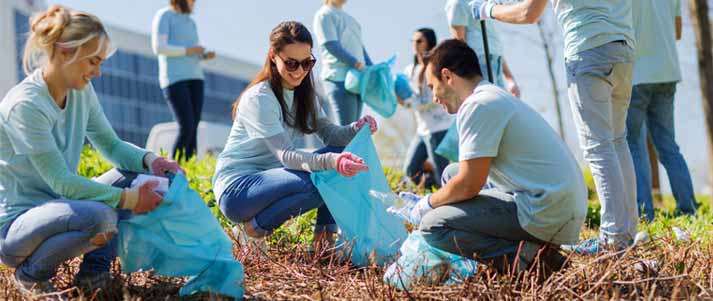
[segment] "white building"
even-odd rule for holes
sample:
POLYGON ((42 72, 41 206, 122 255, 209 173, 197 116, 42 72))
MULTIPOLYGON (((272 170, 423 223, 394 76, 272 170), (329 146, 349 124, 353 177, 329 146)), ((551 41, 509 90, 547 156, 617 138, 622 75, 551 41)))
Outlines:
MULTIPOLYGON (((122 139, 143 146, 153 125, 173 120, 172 113, 162 94, 158 81, 158 65, 157 60, 151 49, 150 36, 107 25, 109 34, 118 50, 115 55, 105 62, 102 69, 103 76, 92 80, 105 113, 115 130, 122 139)), ((231 122, 231 107, 233 102, 252 79, 259 70, 260 66, 247 62, 219 55, 216 59, 203 64, 205 75, 205 98, 202 116, 203 121, 225 124, 229 126, 231 122)), ((21 56, 29 28, 29 17, 35 12, 46 8, 44 1, 32 0, 0 0, 0 71, 0 94, 5 95, 9 89, 25 77, 22 67, 21 56)))

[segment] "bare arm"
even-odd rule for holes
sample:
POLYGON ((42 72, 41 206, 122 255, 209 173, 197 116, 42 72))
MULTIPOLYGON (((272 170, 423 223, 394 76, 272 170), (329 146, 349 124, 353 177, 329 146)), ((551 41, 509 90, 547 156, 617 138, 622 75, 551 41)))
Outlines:
POLYGON ((682 18, 681 16, 677 16, 675 19, 675 24, 676 40, 681 40, 682 36, 682 18))
POLYGON ((501 58, 502 62, 502 66, 503 74, 506 80, 510 81, 514 81, 514 77, 509 68, 504 57, 501 58))
POLYGON ((457 40, 465 41, 466 39, 466 30, 465 26, 452 26, 451 25, 450 30, 454 39, 459 39, 457 40))
POLYGON ((479 194, 482 188, 486 183, 490 166, 492 162, 492 158, 488 157, 484 157, 459 162, 459 169, 458 174, 449 181, 443 188, 439 190, 430 197, 430 203, 433 208, 464 201, 471 199, 479 194))
POLYGON ((504 5, 495 5, 492 10, 492 17, 497 20, 508 23, 517 24, 532 24, 538 21, 542 14, 547 4, 547 0, 525 0, 516 4, 504 5))

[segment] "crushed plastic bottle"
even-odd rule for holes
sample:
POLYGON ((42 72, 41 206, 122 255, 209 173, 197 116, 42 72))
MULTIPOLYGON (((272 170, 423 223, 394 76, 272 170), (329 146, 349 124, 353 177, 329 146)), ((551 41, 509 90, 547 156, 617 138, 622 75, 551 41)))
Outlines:
POLYGON ((369 195, 373 198, 383 203, 387 208, 387 212, 400 218, 410 223, 418 224, 413 222, 410 217, 410 213, 412 209, 415 205, 415 202, 405 199, 397 195, 392 192, 383 192, 374 190, 370 190, 369 195))
POLYGON ((689 232, 681 229, 681 228, 674 226, 672 229, 674 233, 676 238, 680 241, 685 243, 689 243, 690 241, 690 236, 689 232))

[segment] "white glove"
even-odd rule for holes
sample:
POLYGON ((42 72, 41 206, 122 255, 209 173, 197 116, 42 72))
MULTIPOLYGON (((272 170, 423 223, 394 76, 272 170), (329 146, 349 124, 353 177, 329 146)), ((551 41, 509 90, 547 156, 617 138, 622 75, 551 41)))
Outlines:
POLYGON ((486 0, 474 0, 469 3, 474 20, 482 20, 493 19, 491 14, 493 8, 497 3, 486 0))
POLYGON ((425 214, 434 209, 433 208, 430 203, 430 199, 431 193, 422 198, 417 202, 415 207, 411 210, 410 214, 410 218, 414 224, 418 225, 425 214))

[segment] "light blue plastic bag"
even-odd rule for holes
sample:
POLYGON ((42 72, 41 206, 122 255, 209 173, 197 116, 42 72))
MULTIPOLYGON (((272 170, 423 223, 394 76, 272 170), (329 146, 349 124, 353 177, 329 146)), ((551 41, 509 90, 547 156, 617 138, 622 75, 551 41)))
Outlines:
POLYGON ((350 92, 354 94, 361 94, 360 85, 360 81, 362 74, 361 72, 353 68, 348 70, 345 80, 345 89, 350 92))
MULTIPOLYGON (((394 56, 385 62, 365 67, 364 72, 352 71, 348 72, 347 77, 358 77, 359 93, 363 102, 377 113, 385 118, 389 118, 395 113, 397 106, 397 102, 396 95, 394 91, 394 79, 391 70, 397 56, 394 56)), ((347 80, 345 80, 345 88, 354 84, 347 85, 347 80)), ((349 79, 350 82, 356 81, 349 79)))
POLYGON ((368 127, 363 127, 344 151, 353 153, 364 159, 370 171, 363 171, 351 178, 343 177, 333 170, 312 173, 311 178, 336 222, 342 231, 341 238, 348 243, 351 248, 351 258, 353 263, 358 266, 369 266, 371 254, 377 264, 382 265, 395 257, 400 246, 408 235, 403 222, 398 218, 386 212, 386 206, 369 195, 370 190, 387 192, 391 191, 389 187, 372 140, 370 131, 368 127))
POLYGON ((434 152, 439 155, 448 159, 453 162, 459 162, 459 140, 456 123, 454 122, 448 130, 446 134, 434 152))
POLYGON ((119 229, 119 255, 124 273, 128 273, 153 269, 157 274, 171 277, 192 276, 180 290, 181 295, 188 295, 203 291, 209 291, 240 299, 243 295, 243 266, 232 257, 232 243, 212 213, 198 194, 189 188, 186 177, 178 173, 173 179, 168 192, 160 206, 147 214, 133 216, 127 220, 121 220, 118 225, 119 229))
POLYGON ((411 233, 400 249, 401 255, 398 260, 389 266, 383 277, 383 281, 388 284, 401 290, 409 290, 413 284, 420 282, 429 285, 437 285, 442 283, 449 284, 461 283, 463 280, 474 276, 477 271, 477 261, 434 248, 427 243, 420 232, 417 230, 411 233))
POLYGON ((402 73, 395 74, 394 83, 394 89, 397 96, 403 100, 405 100, 413 96, 414 93, 410 85, 409 79, 406 75, 402 73))

